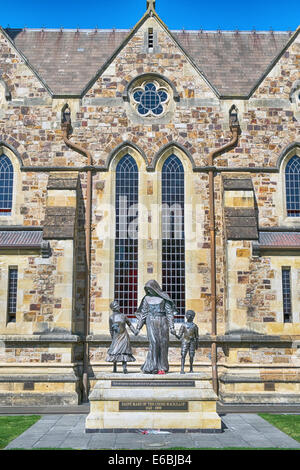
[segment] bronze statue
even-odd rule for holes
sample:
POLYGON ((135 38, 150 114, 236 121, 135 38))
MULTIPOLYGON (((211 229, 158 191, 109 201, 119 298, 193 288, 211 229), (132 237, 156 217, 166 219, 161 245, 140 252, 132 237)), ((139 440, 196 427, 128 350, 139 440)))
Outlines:
POLYGON ((156 280, 146 282, 145 289, 146 294, 142 300, 137 313, 137 317, 136 336, 144 325, 146 325, 149 344, 149 350, 145 362, 141 368, 143 373, 152 374, 163 374, 169 371, 168 356, 169 330, 175 336, 176 334, 174 326, 174 312, 176 309, 172 300, 167 293, 163 292, 156 280))
POLYGON ((195 316, 195 312, 189 309, 186 313, 186 322, 181 325, 178 335, 176 333, 176 338, 180 339, 183 337, 182 341, 181 350, 181 374, 185 374, 184 370, 185 360, 188 352, 189 352, 190 364, 190 372, 193 372, 193 364, 195 352, 198 347, 199 335, 198 331, 198 327, 193 321, 195 316))
POLYGON ((113 372, 117 372, 117 362, 122 362, 124 374, 128 373, 127 368, 127 362, 133 362, 136 360, 132 354, 129 337, 128 333, 126 329, 127 324, 132 332, 132 333, 136 334, 136 331, 129 320, 126 315, 120 312, 120 307, 117 301, 113 301, 110 305, 110 307, 113 312, 109 319, 109 325, 110 333, 112 338, 112 342, 108 350, 106 361, 109 362, 113 362, 113 372))

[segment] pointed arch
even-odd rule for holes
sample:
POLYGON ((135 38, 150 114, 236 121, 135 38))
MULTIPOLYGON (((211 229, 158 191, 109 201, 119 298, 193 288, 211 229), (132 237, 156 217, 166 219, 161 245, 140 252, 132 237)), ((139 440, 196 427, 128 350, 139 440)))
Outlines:
POLYGON ((193 170, 194 170, 196 166, 193 158, 189 151, 185 147, 179 143, 175 142, 170 142, 161 148, 156 154, 148 168, 148 171, 156 171, 159 160, 166 158, 171 154, 177 155, 184 164, 184 160, 188 160, 191 165, 193 170))
POLYGON ((285 181, 286 203, 286 212, 288 217, 300 217, 300 156, 295 154, 288 161, 285 166, 285 181))
POLYGON ((300 217, 300 204, 298 186, 298 160, 300 163, 300 142, 295 141, 291 143, 284 148, 278 158, 277 163, 277 168, 280 175, 278 188, 281 196, 278 201, 278 203, 280 210, 281 223, 284 225, 292 217, 300 217))
POLYGON ((19 153, 16 149, 16 148, 4 141, 0 140, 0 153, 7 153, 6 150, 8 150, 8 152, 9 156, 13 155, 17 160, 20 167, 21 169, 23 166, 23 162, 21 157, 19 153))
POLYGON ((300 141, 295 141, 286 146, 282 151, 279 156, 276 165, 279 171, 284 164, 294 153, 300 155, 300 141))
MULTIPOLYGON (((199 75, 214 94, 215 96, 220 97, 220 94, 215 86, 210 82, 206 76, 195 62, 195 61, 187 52, 182 46, 176 38, 174 34, 170 31, 157 14, 155 10, 147 10, 144 15, 133 28, 123 41, 110 57, 106 61, 96 73, 89 81, 83 89, 79 96, 84 97, 91 88, 108 67, 134 36, 137 32, 144 24, 147 20, 149 18, 155 19, 165 32, 171 39, 185 58, 199 75)), ((139 74, 138 69, 135 75, 139 74)), ((125 98, 126 100, 126 95, 123 95, 125 98)), ((179 100, 179 95, 177 97, 179 100)))
POLYGON ((124 90, 123 95, 123 100, 126 101, 130 101, 129 98, 129 94, 135 83, 135 82, 139 81, 140 82, 146 80, 153 80, 157 79, 167 83, 172 91, 174 100, 178 102, 180 100, 180 96, 173 82, 163 75, 156 73, 143 73, 143 74, 136 75, 138 76, 132 78, 127 84, 124 90))
POLYGON ((21 180, 22 180, 20 170, 23 166, 21 158, 18 152, 8 143, 0 141, 0 210, 1 220, 3 223, 3 218, 9 217, 6 223, 17 224, 22 222, 22 216, 20 213, 20 209, 23 199, 21 180))
POLYGON ((105 168, 108 171, 112 166, 114 161, 114 166, 118 165, 117 164, 118 159, 122 158, 123 155, 129 154, 134 156, 136 160, 138 160, 140 156, 141 156, 146 166, 148 165, 148 160, 146 155, 144 151, 139 147, 135 144, 129 141, 124 141, 119 145, 112 150, 108 156, 106 161, 105 168))
POLYGON ((14 171, 12 163, 10 159, 6 154, 1 152, 0 155, 0 215, 10 215, 12 211, 13 201, 13 193, 14 175, 14 171))

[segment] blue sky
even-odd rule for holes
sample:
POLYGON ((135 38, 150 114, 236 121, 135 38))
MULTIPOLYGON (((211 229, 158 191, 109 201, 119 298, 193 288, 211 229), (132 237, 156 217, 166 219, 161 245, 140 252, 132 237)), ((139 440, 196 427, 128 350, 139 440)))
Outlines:
MULTIPOLYGON (((254 0, 250 1, 236 0, 216 0, 208 2, 203 0, 156 0, 156 11, 170 29, 202 29, 214 30, 218 29, 229 30, 250 30, 254 28, 258 30, 295 30, 300 24, 300 0, 254 0)), ((2 1, 0 23, 2 27, 25 27, 68 28, 93 28, 97 26, 104 29, 109 28, 132 28, 145 12, 146 6, 146 0, 89 0, 85 1, 79 0, 68 1, 56 0, 14 0, 13 3, 2 1)))

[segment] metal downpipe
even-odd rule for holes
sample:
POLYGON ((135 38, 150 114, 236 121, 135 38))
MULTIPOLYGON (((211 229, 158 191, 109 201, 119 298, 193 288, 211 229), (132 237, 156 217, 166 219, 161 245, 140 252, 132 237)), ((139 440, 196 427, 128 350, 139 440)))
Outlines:
MULTIPOLYGON (((209 218, 210 240, 210 257, 211 279, 211 316, 212 328, 211 333, 212 337, 211 350, 212 372, 212 382, 214 391, 218 396, 218 383, 217 360, 217 344, 216 340, 217 332, 217 319, 216 298, 217 294, 216 277, 216 237, 215 214, 214 180, 214 168, 209 170, 209 218)), ((221 147, 210 152, 208 159, 208 163, 210 167, 213 167, 213 162, 215 157, 225 152, 236 145, 238 141, 239 125, 235 123, 230 128, 232 135, 230 142, 221 147)))
MULTIPOLYGON (((85 274, 85 310, 83 330, 83 363, 82 386, 83 396, 82 401, 87 403, 89 394, 88 379, 89 353, 89 345, 87 339, 89 332, 90 302, 90 283, 91 261, 91 216, 92 194, 92 168, 87 169, 86 211, 85 236, 86 267, 85 274)), ((86 157, 88 167, 92 167, 92 160, 90 152, 82 147, 71 142, 69 138, 72 128, 68 105, 63 114, 63 118, 61 127, 63 132, 63 138, 64 142, 68 147, 86 157)))

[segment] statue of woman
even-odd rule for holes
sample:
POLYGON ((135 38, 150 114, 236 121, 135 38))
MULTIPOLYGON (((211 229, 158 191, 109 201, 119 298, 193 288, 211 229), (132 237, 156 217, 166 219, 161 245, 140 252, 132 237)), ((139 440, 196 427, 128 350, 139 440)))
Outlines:
POLYGON ((127 371, 127 362, 131 362, 136 361, 132 353, 129 336, 125 326, 128 325, 132 333, 136 334, 136 331, 129 320, 124 314, 120 312, 120 307, 118 302, 114 301, 109 305, 113 312, 109 319, 109 328, 112 339, 112 342, 108 350, 106 361, 109 362, 113 362, 113 372, 117 372, 117 362, 122 362, 123 367, 123 371, 126 375, 127 371))
POLYGON ((149 344, 149 349, 146 360, 141 369, 143 373, 154 374, 163 374, 169 371, 168 355, 169 329, 172 334, 176 334, 174 326, 174 312, 176 309, 173 302, 167 293, 163 292, 156 280, 146 282, 145 289, 146 294, 142 300, 137 312, 137 317, 136 336, 144 325, 146 325, 149 344))

